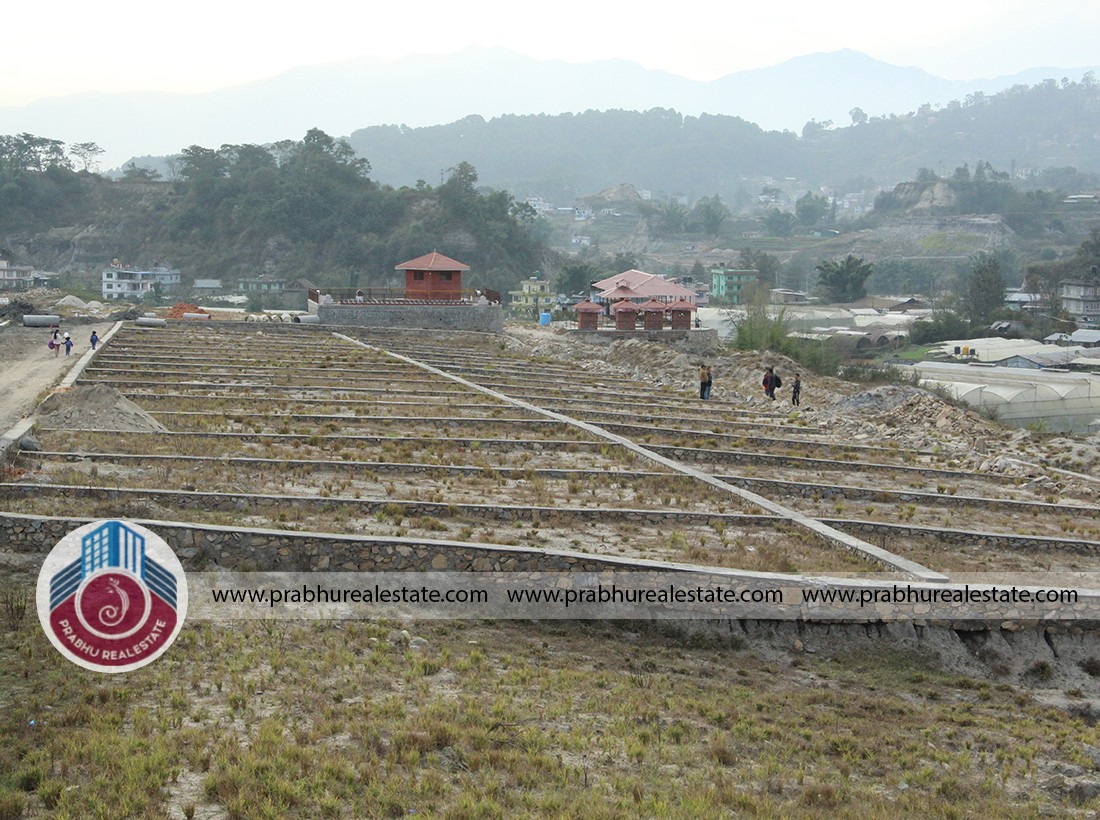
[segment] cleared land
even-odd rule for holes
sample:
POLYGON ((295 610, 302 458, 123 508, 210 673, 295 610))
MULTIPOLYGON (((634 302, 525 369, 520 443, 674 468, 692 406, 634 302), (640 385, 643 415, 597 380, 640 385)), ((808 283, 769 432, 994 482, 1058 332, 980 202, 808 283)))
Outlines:
POLYGON ((982 469, 972 456, 994 434, 974 432, 977 420, 926 395, 916 397, 930 414, 951 410, 953 424, 936 429, 940 441, 845 435, 852 414, 768 405, 737 395, 727 381, 718 399, 704 404, 656 370, 642 380, 617 367, 563 358, 526 342, 467 334, 459 345, 412 333, 358 334, 368 347, 322 332, 279 332, 240 326, 122 331, 85 372, 77 386, 110 387, 149 415, 126 431, 106 417, 44 417, 38 427, 42 453, 25 455, 19 464, 34 492, 0 487, 24 512, 50 513, 63 495, 72 515, 124 515, 229 524, 292 526, 324 532, 444 538, 583 551, 771 571, 846 574, 878 568, 807 532, 794 530, 755 505, 571 425, 493 397, 387 354, 401 354, 523 402, 592 424, 862 538, 944 574, 981 570, 1088 572, 1100 542, 1100 512, 1093 485, 1056 476, 982 469), (186 494, 197 491, 234 494, 232 506, 196 505, 186 494), (133 490, 129 499, 66 492, 72 486, 133 490), (969 534, 984 531, 1003 536, 998 543, 968 550, 969 534), (403 515, 404 506, 438 504, 431 514, 403 515), (486 516, 485 505, 508 510, 508 515, 486 516), (169 434, 150 432, 147 422, 162 424, 169 434), (1048 539, 1039 550, 1026 539, 1048 539))
MULTIPOLYGON (((1096 727, 1100 651, 1091 632, 1073 636, 1076 678, 1070 686, 1052 659, 1011 657, 1035 632, 1006 633, 1002 649, 968 663, 962 642, 919 650, 899 632, 842 625, 814 633, 793 625, 742 624, 723 637, 664 632, 635 623, 253 623, 188 625, 166 657, 136 673, 109 679, 75 668, 52 650, 30 614, 17 618, 27 567, 11 564, 0 638, 0 817, 56 813, 62 816, 576 816, 852 815, 993 816, 1082 813, 1100 808, 1100 731, 1096 727)), ((755 505, 571 425, 492 397, 381 352, 395 352, 546 409, 592 423, 942 572, 1096 570, 1096 484, 1055 470, 1093 471, 1094 451, 1079 443, 1005 430, 918 392, 894 395, 829 380, 807 384, 805 410, 759 399, 760 357, 720 357, 716 401, 694 399, 694 356, 656 346, 585 347, 543 335, 361 334, 369 348, 308 328, 269 329, 216 324, 119 333, 86 371, 77 387, 111 388, 134 405, 90 415, 53 412, 39 421, 40 453, 23 453, 0 487, 0 507, 12 513, 125 517, 550 547, 750 569, 840 575, 883 570, 755 505), (999 533, 1000 542, 978 546, 977 529, 999 533)))

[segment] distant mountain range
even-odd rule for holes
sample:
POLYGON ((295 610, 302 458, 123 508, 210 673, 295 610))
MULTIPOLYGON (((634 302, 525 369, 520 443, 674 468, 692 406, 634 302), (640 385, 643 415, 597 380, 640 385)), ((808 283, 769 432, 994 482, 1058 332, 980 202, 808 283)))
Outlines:
POLYGON ((856 107, 869 116, 907 113, 926 103, 938 105, 976 93, 992 94, 1019 84, 1031 85, 1046 79, 1080 79, 1088 71, 1100 72, 1100 67, 1036 68, 1010 76, 962 81, 945 80, 918 69, 892 65, 851 50, 805 55, 771 67, 738 72, 710 82, 699 82, 616 59, 578 64, 533 59, 505 49, 472 48, 449 56, 417 56, 394 62, 363 59, 293 69, 271 79, 203 94, 184 95, 153 92, 79 95, 45 99, 20 107, 0 107, 0 134, 30 133, 71 143, 94 141, 105 150, 101 169, 116 168, 134 156, 173 154, 192 144, 215 148, 226 143, 264 143, 300 138, 314 126, 334 136, 348 136, 357 129, 388 124, 415 127, 446 124, 475 113, 488 118, 511 114, 554 114, 592 110, 672 108, 688 116, 706 113, 736 116, 770 130, 800 131, 809 120, 847 126, 856 107))

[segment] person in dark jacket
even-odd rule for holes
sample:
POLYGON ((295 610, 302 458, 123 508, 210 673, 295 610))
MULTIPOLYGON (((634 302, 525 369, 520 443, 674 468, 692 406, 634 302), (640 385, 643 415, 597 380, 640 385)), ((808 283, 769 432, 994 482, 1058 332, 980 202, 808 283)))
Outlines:
POLYGON ((769 366, 765 371, 762 382, 765 394, 771 400, 775 401, 775 389, 780 385, 779 378, 774 372, 773 367, 769 366))

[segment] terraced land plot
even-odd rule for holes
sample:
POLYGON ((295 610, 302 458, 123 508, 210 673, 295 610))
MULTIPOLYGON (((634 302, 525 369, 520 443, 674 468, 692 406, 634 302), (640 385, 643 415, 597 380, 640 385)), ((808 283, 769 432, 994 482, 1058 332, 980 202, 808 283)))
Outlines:
MULTIPOLYGON (((677 472, 585 430, 480 392, 370 347, 322 332, 258 332, 247 326, 219 325, 146 330, 126 328, 101 352, 76 386, 110 386, 165 427, 166 431, 83 430, 39 424, 42 453, 23 455, 24 481, 4 485, 6 504, 23 512, 54 514, 62 497, 67 514, 290 528, 314 531, 461 540, 771 570, 856 572, 869 569, 865 561, 790 526, 743 499, 677 472)), ((522 375, 532 364, 515 359, 511 364, 522 375)))
MULTIPOLYGON (((1100 542, 1100 507, 1096 503, 1095 485, 1063 490, 1057 480, 1028 480, 996 473, 952 469, 945 452, 904 448, 893 442, 848 441, 831 432, 828 415, 769 411, 734 402, 701 402, 665 387, 650 387, 633 380, 578 369, 574 363, 540 362, 533 373, 518 365, 515 352, 440 351, 424 341, 409 340, 401 352, 455 373, 477 378, 504 393, 592 422, 642 443, 649 449, 710 473, 726 482, 757 493, 939 572, 1046 571, 1086 573, 1095 569, 1100 542)), ((982 440, 971 442, 980 451, 982 440)))
POLYGON ((357 331, 353 340, 316 328, 271 328, 217 323, 122 330, 88 368, 78 386, 108 385, 164 426, 165 432, 115 431, 38 426, 43 452, 21 456, 25 476, 0 488, 3 504, 20 512, 55 514, 61 498, 69 515, 102 515, 547 547, 756 570, 841 575, 883 569, 761 506, 622 445, 598 431, 623 437, 666 459, 684 464, 939 572, 1059 570, 1085 572, 1093 569, 1100 517, 1090 498, 1068 496, 996 474, 950 470, 937 452, 837 439, 824 416, 755 408, 735 401, 701 401, 668 386, 510 348, 491 335, 357 331))

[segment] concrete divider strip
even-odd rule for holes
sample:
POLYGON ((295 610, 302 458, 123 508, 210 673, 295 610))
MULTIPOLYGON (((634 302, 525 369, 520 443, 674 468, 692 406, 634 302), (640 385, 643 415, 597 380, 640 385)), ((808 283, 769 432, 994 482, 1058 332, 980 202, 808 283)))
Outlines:
POLYGON ((902 572, 913 578, 925 581, 944 582, 949 580, 947 576, 838 530, 812 518, 757 494, 727 483, 707 473, 661 455, 622 436, 610 432, 594 424, 582 421, 491 389, 410 357, 369 344, 334 331, 334 336, 364 348, 384 353, 397 360, 411 364, 473 390, 530 411, 578 428, 623 447, 649 460, 736 496, 813 533, 829 542, 858 553, 874 561, 902 572))

